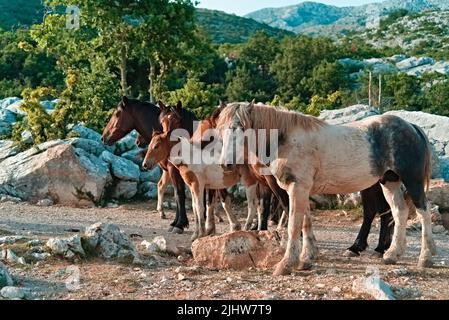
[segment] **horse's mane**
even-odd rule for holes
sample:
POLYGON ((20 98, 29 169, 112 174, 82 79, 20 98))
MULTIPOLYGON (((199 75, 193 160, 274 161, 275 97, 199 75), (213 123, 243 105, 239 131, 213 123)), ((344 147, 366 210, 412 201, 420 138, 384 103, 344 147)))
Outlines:
POLYGON ((259 104, 254 105, 252 111, 248 112, 248 103, 234 103, 229 105, 221 113, 216 126, 222 126, 232 121, 234 115, 237 115, 240 119, 245 129, 253 128, 254 129, 264 129, 268 130, 273 129, 278 129, 280 134, 285 134, 298 127, 305 131, 314 131, 327 125, 324 121, 312 116, 302 114, 298 112, 292 111, 282 107, 275 107, 267 105, 259 104))

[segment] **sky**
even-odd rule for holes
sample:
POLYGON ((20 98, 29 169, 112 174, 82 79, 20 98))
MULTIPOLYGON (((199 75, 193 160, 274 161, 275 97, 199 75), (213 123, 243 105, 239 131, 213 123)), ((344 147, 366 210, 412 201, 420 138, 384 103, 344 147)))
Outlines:
MULTIPOLYGON (((228 13, 233 13, 239 15, 244 15, 251 12, 264 8, 269 7, 280 7, 297 4, 304 1, 300 0, 197 0, 201 3, 197 7, 219 10, 224 11, 228 13)), ((378 2, 382 2, 379 0, 312 0, 312 1, 338 6, 348 6, 361 5, 369 3, 378 2)))

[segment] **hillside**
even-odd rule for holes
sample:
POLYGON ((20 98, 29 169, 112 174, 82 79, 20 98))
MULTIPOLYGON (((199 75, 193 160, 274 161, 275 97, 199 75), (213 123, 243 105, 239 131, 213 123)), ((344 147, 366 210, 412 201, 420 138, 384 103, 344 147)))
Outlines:
POLYGON ((282 28, 293 32, 314 35, 320 34, 331 35, 337 35, 356 30, 363 30, 366 26, 370 26, 378 20, 378 18, 386 15, 390 12, 395 10, 402 9, 417 13, 432 9, 436 9, 449 10, 449 1, 445 0, 387 0, 387 1, 359 6, 343 7, 338 7, 312 2, 304 2, 296 5, 278 8, 268 8, 256 11, 245 16, 260 22, 266 23, 274 27, 282 28))
POLYGON ((266 24, 258 22, 252 19, 245 18, 238 16, 224 13, 220 11, 203 9, 197 9, 197 18, 198 22, 215 43, 242 43, 247 41, 250 36, 259 30, 265 31, 268 35, 280 37, 293 34, 292 32, 272 27, 266 24))
POLYGON ((399 18, 392 22, 375 29, 369 29, 357 37, 365 39, 370 43, 379 48, 386 47, 399 47, 405 53, 416 55, 421 55, 426 54, 438 59, 443 59, 447 60, 449 56, 449 10, 443 11, 429 11, 417 14, 409 14, 399 18))
POLYGON ((0 28, 6 29, 10 29, 16 26, 22 25, 27 26, 32 24, 41 22, 43 14, 43 9, 42 4, 40 0, 0 0, 0 28))
MULTIPOLYGON (((218 11, 203 9, 197 9, 197 16, 198 24, 202 27, 215 43, 241 43, 246 42, 248 38, 258 30, 263 30, 271 36, 282 37, 293 33, 288 31, 272 27, 254 20, 233 15, 218 11)), ((41 23, 43 15, 43 8, 40 0, 17 0, 13 1, 7 0, 0 0, 0 28, 9 29, 19 26, 28 26, 34 23, 41 23)))

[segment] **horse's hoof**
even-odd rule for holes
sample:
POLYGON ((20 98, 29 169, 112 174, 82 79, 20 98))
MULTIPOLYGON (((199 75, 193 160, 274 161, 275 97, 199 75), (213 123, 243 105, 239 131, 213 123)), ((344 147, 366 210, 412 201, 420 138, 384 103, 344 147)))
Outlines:
POLYGON ((360 253, 352 251, 348 249, 343 253, 343 256, 348 257, 356 257, 360 256, 360 253))
POLYGON ((300 261, 299 268, 298 266, 299 270, 304 270, 302 271, 309 270, 311 269, 313 265, 311 261, 300 261))
POLYGON ((164 220, 167 219, 167 218, 164 212, 159 212, 160 218, 164 220))
POLYGON ((427 259, 419 259, 418 263, 418 267, 421 268, 431 268, 433 265, 433 261, 429 258, 425 258, 427 259))
POLYGON ((397 263, 397 260, 393 258, 391 258, 383 257, 383 263, 386 265, 393 265, 397 263))
POLYGON ((172 231, 171 232, 171 233, 176 234, 183 234, 184 232, 185 231, 181 228, 177 227, 173 227, 172 231))
POLYGON ((383 255, 383 253, 378 251, 374 251, 370 256, 373 258, 383 258, 384 253, 383 255))
POLYGON ((287 265, 288 264, 281 260, 276 266, 274 272, 273 271, 273 276, 279 276, 290 275, 292 272, 292 267, 287 265))

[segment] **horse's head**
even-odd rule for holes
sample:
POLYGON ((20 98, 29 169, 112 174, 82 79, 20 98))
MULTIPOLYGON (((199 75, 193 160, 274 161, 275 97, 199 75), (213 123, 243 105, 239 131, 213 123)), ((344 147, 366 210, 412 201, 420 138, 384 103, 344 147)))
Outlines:
POLYGON ((102 135, 102 140, 104 144, 109 145, 113 144, 125 136, 132 131, 135 127, 135 121, 132 115, 132 111, 130 106, 130 102, 125 95, 118 104, 109 122, 105 128, 102 135))
POLYGON ((254 108, 254 101, 247 105, 237 104, 233 104, 223 110, 216 120, 216 125, 220 133, 223 144, 220 162, 222 166, 227 167, 237 164, 237 159, 245 159, 244 155, 248 152, 242 149, 245 145, 245 136, 246 130, 251 129, 251 114, 254 108), (240 152, 244 152, 244 154, 236 154, 240 152))
POLYGON ((170 136, 171 132, 154 132, 143 162, 142 167, 146 170, 150 170, 158 163, 164 160, 169 158, 170 154, 171 147, 170 136))
POLYGON ((138 134, 137 138, 136 139, 135 144, 140 148, 145 148, 147 147, 149 143, 142 135, 138 134))
POLYGON ((158 105, 161 110, 159 117, 159 120, 164 132, 171 131, 178 128, 181 128, 182 124, 182 109, 183 107, 181 102, 178 102, 176 106, 166 106, 161 102, 159 100, 158 105))

